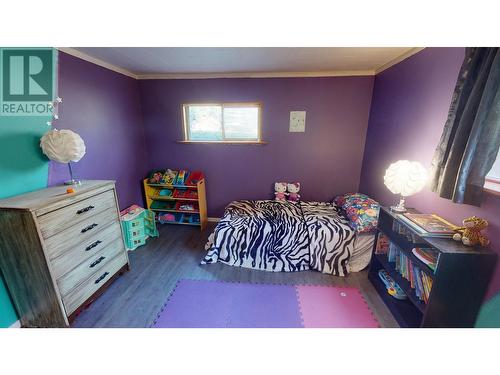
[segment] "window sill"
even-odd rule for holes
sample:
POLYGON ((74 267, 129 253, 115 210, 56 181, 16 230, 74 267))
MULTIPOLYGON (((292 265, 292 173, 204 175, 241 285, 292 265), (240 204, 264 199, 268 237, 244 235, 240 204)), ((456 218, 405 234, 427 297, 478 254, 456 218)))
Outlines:
POLYGON ((486 192, 491 194, 500 196, 500 180, 493 179, 489 178, 487 178, 483 187, 483 190, 486 192))
POLYGON ((187 141, 183 140, 185 141, 177 141, 177 143, 184 144, 213 144, 232 145, 264 145, 268 144, 268 142, 262 141, 187 141))

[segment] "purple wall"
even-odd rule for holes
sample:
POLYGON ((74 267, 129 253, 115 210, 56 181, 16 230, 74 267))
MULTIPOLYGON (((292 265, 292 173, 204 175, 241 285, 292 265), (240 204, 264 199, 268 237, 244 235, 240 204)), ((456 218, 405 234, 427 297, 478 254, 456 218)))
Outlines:
POLYGON ((273 185, 275 181, 298 181, 302 183, 301 195, 304 200, 331 200, 336 194, 357 190, 358 186, 374 77, 336 77, 330 78, 217 79, 193 80, 144 80, 139 82, 147 144, 151 168, 182 168, 205 171, 207 181, 208 216, 221 216, 226 205, 234 199, 273 199, 273 185), (229 145, 213 144, 189 145, 175 143, 183 138, 182 128, 181 107, 183 103, 205 101, 263 101, 262 133, 267 145, 229 145), (290 110, 306 110, 306 133, 288 133, 290 110))
MULTIPOLYGON (((428 48, 376 76, 360 184, 360 191, 368 194, 386 205, 396 203, 397 197, 388 191, 383 184, 383 175, 389 164, 400 159, 418 160, 426 167, 430 167, 434 151, 440 138, 450 105, 452 94, 464 55, 464 48, 428 48)), ((480 208, 467 205, 460 205, 439 197, 428 189, 408 199, 408 207, 414 207, 423 212, 435 212, 457 224, 465 217, 476 215, 487 219, 490 224, 488 232, 493 250, 500 254, 500 197, 486 193, 484 202, 480 208)), ((497 267, 487 298, 500 291, 500 267, 497 267)))
MULTIPOLYGON (((60 120, 55 122, 55 127, 61 129, 70 129, 80 134, 86 143, 87 153, 79 162, 73 164, 73 170, 76 176, 83 179, 115 179, 121 208, 126 207, 134 203, 142 204, 141 178, 147 173, 148 167, 145 158, 145 141, 140 104, 138 84, 136 80, 64 53, 59 52, 59 95, 64 99, 60 109, 60 120)), ((68 166, 55 162, 51 162, 49 173, 49 185, 57 184, 69 179, 68 166)))

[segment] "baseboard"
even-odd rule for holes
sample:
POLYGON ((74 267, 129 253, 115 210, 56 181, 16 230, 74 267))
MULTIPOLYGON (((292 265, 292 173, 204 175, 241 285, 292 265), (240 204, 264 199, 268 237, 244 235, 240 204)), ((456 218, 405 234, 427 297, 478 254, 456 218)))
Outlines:
POLYGON ((18 320, 12 324, 9 328, 21 328, 20 321, 18 320))
POLYGON ((219 222, 220 220, 220 218, 212 217, 207 217, 207 221, 210 222, 219 222))

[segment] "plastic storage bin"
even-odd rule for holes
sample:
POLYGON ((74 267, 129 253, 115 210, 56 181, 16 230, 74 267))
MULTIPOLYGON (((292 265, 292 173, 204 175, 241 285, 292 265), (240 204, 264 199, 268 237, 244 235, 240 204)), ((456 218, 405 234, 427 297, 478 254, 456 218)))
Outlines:
POLYGON ((134 205, 121 212, 121 223, 123 231, 125 243, 128 250, 135 250, 136 248, 145 244, 148 237, 155 237, 159 236, 154 218, 154 212, 145 209, 136 205, 134 205))

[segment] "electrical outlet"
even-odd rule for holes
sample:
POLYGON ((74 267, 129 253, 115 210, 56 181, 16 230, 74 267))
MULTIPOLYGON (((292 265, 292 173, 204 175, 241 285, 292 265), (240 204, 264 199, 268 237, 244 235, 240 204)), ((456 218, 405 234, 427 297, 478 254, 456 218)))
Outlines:
POLYGON ((290 123, 289 132, 305 132, 305 125, 306 111, 291 111, 290 114, 290 123))

